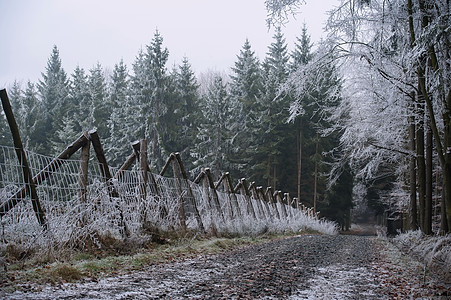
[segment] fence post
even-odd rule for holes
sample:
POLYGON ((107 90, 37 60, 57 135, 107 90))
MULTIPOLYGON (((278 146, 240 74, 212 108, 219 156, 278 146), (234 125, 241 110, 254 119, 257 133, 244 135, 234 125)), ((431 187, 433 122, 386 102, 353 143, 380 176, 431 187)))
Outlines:
POLYGON ((234 217, 233 209, 232 204, 231 196, 230 192, 229 187, 225 181, 226 179, 226 174, 228 173, 224 173, 215 185, 215 190, 217 191, 222 182, 223 183, 225 192, 227 195, 227 212, 230 219, 233 219, 234 217))
POLYGON ((224 222, 224 217, 217 192, 215 188, 215 187, 211 173, 209 168, 206 168, 205 171, 205 175, 207 180, 209 184, 210 190, 212 191, 213 201, 215 207, 217 211, 221 217, 224 222))
POLYGON ((140 141, 139 163, 140 173, 139 181, 140 181, 139 187, 140 197, 140 213, 139 211, 140 218, 140 222, 142 226, 146 226, 145 225, 147 218, 146 204, 147 192, 148 173, 147 171, 148 167, 147 152, 147 143, 145 138, 140 141))
POLYGON ((282 192, 280 191, 276 191, 275 193, 275 197, 277 201, 280 205, 283 217, 286 219, 287 217, 287 213, 285 205, 283 202, 282 197, 282 192))
POLYGON ((28 163, 21 139, 18 126, 14 117, 9 99, 5 88, 0 91, 0 96, 3 108, 12 134, 13 140, 14 145, 17 157, 22 166, 22 171, 25 184, 29 186, 31 198, 32 206, 38 221, 41 226, 46 230, 48 229, 48 225, 46 219, 45 213, 41 206, 39 201, 35 183, 33 179, 32 173, 29 167, 28 163))
MULTIPOLYGON (((96 154, 96 156, 100 166, 101 173, 105 180, 110 196, 116 198, 120 197, 118 193, 114 186, 112 178, 106 159, 103 148, 98 135, 96 129, 95 129, 88 132, 90 139, 96 154)), ((120 206, 116 202, 115 206, 117 210, 118 208, 120 220, 120 227, 122 227, 121 233, 124 238, 129 236, 130 234, 129 230, 125 221, 124 218, 123 212, 120 206)))
POLYGON ((266 193, 268 198, 269 202, 273 208, 276 214, 276 216, 279 220, 280 218, 280 214, 278 210, 278 208, 275 202, 274 195, 272 192, 272 187, 267 187, 266 193))
MULTIPOLYGON (((79 198, 81 203, 86 203, 87 201, 87 188, 88 170, 90 151, 90 143, 87 143, 82 146, 81 150, 80 165, 79 189, 79 198)), ((87 130, 84 134, 86 137, 88 134, 87 130)))
POLYGON ((250 196, 250 193, 248 188, 247 181, 244 177, 240 180, 241 184, 241 188, 247 202, 247 206, 248 214, 250 211, 250 213, 254 219, 256 219, 256 215, 254 210, 250 196))
POLYGON ((291 197, 290 197, 289 193, 284 193, 284 202, 288 203, 287 204, 286 208, 287 210, 287 214, 289 218, 291 218, 293 217, 292 210, 293 209, 291 197))
POLYGON ((192 207, 193 205, 194 213, 195 217, 198 223, 198 227, 201 232, 205 234, 205 231, 201 217, 197 207, 196 201, 189 182, 187 174, 182 161, 181 158, 180 153, 176 152, 175 157, 177 161, 184 181, 186 185, 188 190, 189 196, 192 200, 191 201, 192 207))
POLYGON ((267 214, 271 221, 272 218, 272 215, 268 204, 268 200, 264 192, 263 193, 263 188, 264 187, 260 186, 258 187, 257 188, 257 192, 259 195, 262 201, 267 212, 267 214))
POLYGON ((171 157, 173 168, 174 178, 176 179, 178 192, 179 194, 179 220, 182 227, 183 232, 186 232, 187 228, 186 223, 186 217, 184 203, 184 194, 182 190, 182 183, 180 177, 180 173, 181 173, 177 165, 177 161, 174 153, 171 153, 170 157, 171 157))
POLYGON ((252 199, 253 197, 257 204, 257 208, 259 215, 265 219, 267 219, 266 218, 261 202, 257 191, 256 188, 255 182, 251 182, 250 186, 249 187, 250 192, 251 191, 252 197, 252 199))
POLYGON ((232 202, 236 208, 236 210, 238 218, 242 217, 241 216, 241 210, 238 203, 234 189, 232 180, 229 172, 226 172, 226 183, 225 181, 226 191, 231 195, 232 201, 232 202))

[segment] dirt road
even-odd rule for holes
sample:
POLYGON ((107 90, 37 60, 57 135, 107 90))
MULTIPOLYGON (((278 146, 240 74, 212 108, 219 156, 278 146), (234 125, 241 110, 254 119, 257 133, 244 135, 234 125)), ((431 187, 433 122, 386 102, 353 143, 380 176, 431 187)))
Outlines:
POLYGON ((427 278, 421 265, 400 254, 396 248, 387 242, 374 237, 345 235, 330 236, 320 235, 305 235, 271 242, 213 256, 201 256, 195 259, 153 266, 143 271, 102 279, 97 282, 66 284, 54 287, 44 287, 41 291, 19 292, 3 296, 7 299, 398 299, 426 297, 446 298, 444 288, 432 282, 427 278))

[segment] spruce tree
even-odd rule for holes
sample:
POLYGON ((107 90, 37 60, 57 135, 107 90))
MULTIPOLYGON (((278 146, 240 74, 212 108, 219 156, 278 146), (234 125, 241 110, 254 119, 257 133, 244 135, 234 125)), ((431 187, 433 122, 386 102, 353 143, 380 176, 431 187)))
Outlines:
POLYGON ((181 153, 182 158, 188 169, 192 168, 192 158, 190 153, 195 145, 195 141, 201 117, 199 102, 199 87, 195 75, 187 58, 185 57, 178 69, 175 80, 176 88, 176 99, 179 104, 177 111, 178 118, 175 120, 178 128, 175 136, 176 142, 176 150, 181 153))
POLYGON ((222 76, 216 75, 213 79, 208 88, 207 93, 203 98, 202 106, 202 110, 204 118, 198 132, 196 147, 193 155, 196 160, 193 172, 197 174, 202 167, 211 167, 213 175, 217 177, 223 172, 230 170, 229 160, 229 156, 231 148, 231 133, 229 129, 232 122, 231 117, 231 112, 230 97, 227 91, 227 86, 223 81, 222 76))
POLYGON ((62 118, 65 114, 65 107, 67 107, 69 87, 69 82, 66 74, 62 66, 58 48, 54 46, 50 57, 48 61, 45 73, 42 73, 42 80, 39 81, 38 87, 38 91, 40 95, 41 104, 36 126, 37 132, 41 132, 39 140, 37 140, 37 151, 46 154, 52 153, 51 142, 55 135, 54 134, 57 129, 62 127, 62 118))
POLYGON ((70 94, 71 102, 73 105, 73 117, 75 121, 76 131, 80 133, 91 130, 92 129, 92 120, 90 120, 91 110, 89 90, 88 85, 87 76, 84 69, 77 66, 73 72, 70 87, 70 94))
POLYGON ((109 137, 106 141, 107 147, 107 156, 111 165, 116 166, 120 166, 125 160, 131 150, 130 144, 139 138, 134 131, 136 129, 135 108, 131 103, 132 99, 130 95, 130 84, 128 71, 126 66, 122 60, 114 67, 109 88, 110 92, 110 103, 112 110, 111 114, 107 122, 109 131, 109 137))
POLYGON ((259 101, 260 101, 262 86, 262 81, 259 61, 251 47, 249 40, 247 38, 237 58, 235 65, 232 69, 233 74, 231 76, 230 90, 233 112, 232 110, 235 125, 231 128, 234 132, 235 137, 233 141, 234 146, 233 165, 231 172, 237 177, 250 176, 251 181, 256 177, 251 170, 252 166, 255 162, 255 154, 258 150, 260 125, 259 125, 261 109, 259 101))
POLYGON ((312 51, 311 53, 312 46, 310 36, 309 34, 308 36, 306 24, 304 24, 302 29, 302 33, 300 38, 298 37, 296 38, 297 42, 295 44, 295 48, 291 55, 292 60, 291 65, 291 69, 294 71, 300 66, 307 64, 312 58, 312 51))
POLYGON ((161 126, 162 116, 166 109, 165 104, 168 94, 166 94, 168 81, 168 76, 166 68, 169 52, 167 48, 163 47, 163 38, 158 31, 156 31, 150 45, 146 46, 146 52, 140 51, 133 65, 134 76, 132 78, 132 92, 134 104, 140 109, 137 113, 137 118, 139 122, 138 132, 142 137, 146 137, 151 145, 149 150, 151 167, 158 170, 162 167, 165 159, 162 154, 164 150, 161 141, 161 132, 165 129, 161 126))
POLYGON ((288 110, 290 99, 287 94, 279 94, 279 88, 284 84, 288 77, 288 63, 289 59, 285 39, 279 26, 274 36, 274 41, 268 48, 267 56, 263 64, 263 79, 262 110, 261 125, 262 125, 260 149, 258 154, 259 162, 255 166, 255 170, 260 172, 267 185, 276 188, 286 190, 286 187, 279 184, 285 182, 294 175, 295 170, 291 170, 293 163, 282 165, 282 159, 293 156, 293 149, 292 148, 294 136, 292 124, 287 124, 288 114, 288 110), (282 175, 287 178, 281 178, 280 175, 282 175))
POLYGON ((107 126, 107 121, 112 112, 113 108, 110 104, 108 94, 106 82, 102 66, 98 63, 90 70, 90 74, 88 77, 88 86, 90 105, 89 119, 92 123, 91 126, 97 128, 97 131, 102 140, 108 139, 110 133, 107 126))

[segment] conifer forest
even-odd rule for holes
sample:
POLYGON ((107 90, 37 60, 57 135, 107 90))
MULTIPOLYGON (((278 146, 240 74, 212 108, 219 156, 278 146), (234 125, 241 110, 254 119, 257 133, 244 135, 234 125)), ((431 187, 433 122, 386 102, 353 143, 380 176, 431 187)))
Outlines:
MULTIPOLYGON (((47 64, 38 82, 15 81, 7 89, 25 149, 40 154, 55 157, 85 132, 97 128, 109 166, 119 168, 129 155, 133 141, 146 139, 150 171, 159 173, 172 153, 179 153, 191 181, 205 168, 210 168, 212 178, 217 182, 226 171, 235 180, 246 177, 247 181, 288 193, 323 218, 336 222, 344 230, 349 228, 352 219, 373 219, 383 225, 397 224, 396 229, 421 229, 425 234, 448 233, 451 227, 451 80, 450 43, 451 37, 450 0, 344 1, 332 11, 327 25, 328 37, 315 45, 310 40, 308 24, 301 28, 295 45, 287 44, 282 26, 276 21, 286 18, 302 1, 267 0, 269 26, 277 29, 264 57, 256 57, 251 40, 244 40, 233 65, 224 72, 210 71, 196 75, 187 56, 177 65, 168 65, 170 50, 166 47, 164 36, 156 29, 152 38, 137 54, 131 66, 119 60, 115 66, 94 65, 89 69, 66 70, 57 44, 50 50, 47 64)), ((12 146, 12 137, 3 111, 0 120, 0 146, 12 146)))

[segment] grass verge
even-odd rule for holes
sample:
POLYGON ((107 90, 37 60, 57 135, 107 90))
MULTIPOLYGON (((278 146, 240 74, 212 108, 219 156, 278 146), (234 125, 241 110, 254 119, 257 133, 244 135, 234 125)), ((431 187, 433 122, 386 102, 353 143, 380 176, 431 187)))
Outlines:
MULTIPOLYGON (((164 244, 148 244, 143 248, 135 249, 135 253, 123 255, 97 249, 93 251, 74 251, 69 254, 61 255, 51 263, 48 258, 40 261, 35 258, 10 264, 6 273, 0 279, 0 290, 7 292, 28 289, 32 286, 47 285, 55 285, 69 282, 82 281, 95 281, 102 277, 119 275, 141 270, 154 264, 167 263, 192 258, 201 255, 211 255, 267 242, 292 236, 300 233, 289 233, 274 235, 268 234, 252 237, 214 238, 203 238, 195 237, 171 240, 164 244)), ((309 231, 302 234, 311 234, 316 232, 309 231)))

